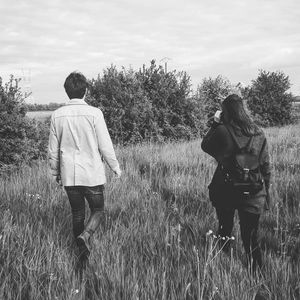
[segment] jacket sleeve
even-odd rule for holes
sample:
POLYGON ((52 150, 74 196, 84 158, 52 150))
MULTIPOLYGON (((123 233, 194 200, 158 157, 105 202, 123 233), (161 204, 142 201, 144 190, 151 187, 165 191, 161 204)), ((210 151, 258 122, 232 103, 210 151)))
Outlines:
POLYGON ((271 204, 271 200, 269 191, 270 185, 271 170, 270 161, 268 148, 268 144, 266 139, 264 136, 264 140, 261 152, 260 159, 260 168, 262 175, 264 179, 265 186, 266 192, 266 196, 265 209, 268 210, 270 209, 271 204))
POLYGON ((222 162, 224 158, 224 155, 230 151, 230 142, 229 142, 231 139, 230 135, 224 125, 219 125, 221 124, 214 123, 202 140, 201 147, 203 151, 207 153, 211 156, 215 158, 218 162, 222 162))
POLYGON ((50 130, 48 148, 48 154, 51 173, 54 176, 59 176, 60 174, 60 145, 55 128, 55 122, 53 117, 53 115, 51 119, 50 130))
POLYGON ((268 144, 266 139, 264 136, 264 140, 260 156, 260 169, 263 176, 266 188, 267 192, 268 190, 270 185, 271 169, 269 153, 268 148, 268 144))
POLYGON ((114 172, 118 174, 121 172, 120 169, 119 164, 116 157, 112 142, 102 113, 100 109, 99 111, 96 118, 95 119, 95 129, 97 137, 98 143, 98 148, 105 161, 107 162, 109 166, 114 172))

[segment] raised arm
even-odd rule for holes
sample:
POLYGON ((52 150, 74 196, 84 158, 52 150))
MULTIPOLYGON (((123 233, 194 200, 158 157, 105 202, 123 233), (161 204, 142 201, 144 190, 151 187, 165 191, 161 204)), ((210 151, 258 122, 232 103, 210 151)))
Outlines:
POLYGON ((215 158, 218 162, 222 162, 226 154, 229 153, 232 143, 230 135, 228 131, 225 126, 220 124, 214 123, 208 132, 204 137, 202 141, 201 146, 202 150, 210 155, 215 158))

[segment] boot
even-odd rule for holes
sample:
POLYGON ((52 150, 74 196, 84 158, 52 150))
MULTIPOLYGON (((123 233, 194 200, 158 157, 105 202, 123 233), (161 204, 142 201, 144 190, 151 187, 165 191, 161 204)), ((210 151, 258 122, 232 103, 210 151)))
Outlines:
POLYGON ((91 250, 90 239, 90 233, 87 231, 83 231, 76 239, 76 240, 80 253, 84 254, 88 256, 91 250))

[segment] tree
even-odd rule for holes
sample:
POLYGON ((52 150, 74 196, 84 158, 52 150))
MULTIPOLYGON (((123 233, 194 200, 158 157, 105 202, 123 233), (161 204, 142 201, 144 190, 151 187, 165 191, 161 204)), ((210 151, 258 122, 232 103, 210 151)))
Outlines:
POLYGON ((179 139, 183 138, 188 139, 198 134, 199 130, 198 118, 195 114, 196 110, 196 103, 192 97, 190 97, 191 89, 190 77, 185 72, 167 71, 161 66, 157 66, 153 59, 148 68, 144 66, 137 71, 131 69, 127 70, 123 67, 119 72, 114 65, 104 70, 103 75, 98 75, 97 79, 92 79, 90 86, 90 93, 86 100, 92 105, 101 108, 105 117, 110 133, 114 141, 124 144, 148 140, 154 140, 159 141, 167 139, 179 139))
POLYGON ((228 96, 233 93, 240 93, 239 89, 239 85, 235 86, 232 85, 229 80, 219 75, 215 78, 211 78, 211 77, 203 79, 202 83, 198 87, 195 95, 195 99, 198 103, 199 109, 202 113, 201 120, 202 118, 202 128, 205 129, 211 124, 213 115, 216 111, 221 109, 221 104, 224 99, 228 96))
POLYGON ((22 163, 26 163, 41 156, 46 154, 45 144, 44 140, 40 139, 46 129, 38 123, 26 117, 26 106, 24 102, 24 98, 18 85, 19 80, 11 76, 9 82, 3 86, 1 77, 0 79, 0 170, 8 169, 8 166, 18 165, 22 163))
POLYGON ((27 109, 23 96, 19 87, 19 85, 20 79, 16 78, 15 78, 11 74, 11 76, 8 82, 3 85, 2 79, 0 76, 0 112, 6 112, 9 114, 15 114, 19 115, 24 116, 26 115, 27 109))
POLYGON ((251 86, 245 89, 245 93, 244 94, 247 99, 248 106, 254 118, 260 125, 265 126, 285 125, 290 123, 293 121, 292 106, 293 98, 292 94, 287 92, 290 87, 290 78, 280 71, 274 72, 269 72, 264 70, 260 70, 257 79, 253 80, 251 86))

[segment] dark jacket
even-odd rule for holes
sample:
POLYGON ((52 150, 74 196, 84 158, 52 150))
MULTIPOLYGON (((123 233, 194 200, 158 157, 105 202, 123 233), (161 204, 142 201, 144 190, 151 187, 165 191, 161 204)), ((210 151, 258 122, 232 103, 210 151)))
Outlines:
MULTIPOLYGON (((270 164, 267 141, 263 132, 259 135, 254 136, 252 147, 259 157, 260 169, 265 183, 264 188, 255 195, 245 196, 224 183, 224 174, 221 168, 221 165, 230 164, 232 155, 234 154, 238 147, 234 141, 228 129, 222 124, 214 123, 211 128, 203 139, 201 146, 203 150, 217 160, 218 164, 210 185, 209 186, 209 193, 212 204, 216 207, 238 208, 252 213, 259 214, 268 206, 269 198, 268 194, 270 178, 270 164)), ((250 137, 243 135, 240 129, 232 126, 233 125, 225 125, 227 126, 231 126, 239 143, 242 147, 246 146, 250 138, 250 137)))

